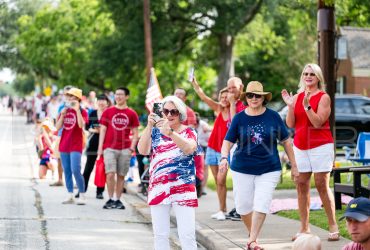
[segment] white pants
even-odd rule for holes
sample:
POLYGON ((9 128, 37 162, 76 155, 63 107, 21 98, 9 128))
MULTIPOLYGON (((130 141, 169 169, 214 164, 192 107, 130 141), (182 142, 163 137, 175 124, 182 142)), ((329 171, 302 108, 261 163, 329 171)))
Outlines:
POLYGON ((181 206, 175 204, 171 205, 156 205, 150 206, 151 211, 152 221, 154 236, 154 250, 170 250, 169 236, 170 232, 170 210, 172 206, 176 216, 177 225, 178 233, 182 249, 185 250, 196 250, 197 246, 195 234, 195 211, 194 207, 189 207, 181 206))

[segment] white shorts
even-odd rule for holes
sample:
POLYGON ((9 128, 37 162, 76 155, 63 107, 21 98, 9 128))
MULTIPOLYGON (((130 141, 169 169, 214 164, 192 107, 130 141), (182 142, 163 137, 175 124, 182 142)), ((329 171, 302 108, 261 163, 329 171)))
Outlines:
POLYGON ((293 147, 295 158, 297 165, 299 173, 306 173, 311 172, 315 173, 324 172, 329 172, 332 170, 334 162, 334 143, 329 143, 318 147, 306 150, 301 150, 294 146, 293 147))
POLYGON ((253 211, 261 212, 266 214, 269 213, 271 203, 274 191, 279 181, 280 181, 281 171, 276 171, 267 173, 260 175, 252 175, 236 172, 231 170, 233 181, 233 191, 236 210, 240 215, 246 215, 253 211))

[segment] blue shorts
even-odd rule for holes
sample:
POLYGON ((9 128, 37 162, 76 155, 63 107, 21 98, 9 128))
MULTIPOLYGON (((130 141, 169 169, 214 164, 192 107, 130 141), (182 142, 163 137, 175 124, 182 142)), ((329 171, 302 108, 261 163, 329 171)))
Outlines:
POLYGON ((216 151, 213 149, 209 147, 207 147, 205 162, 206 165, 218 166, 221 158, 221 153, 216 151))
POLYGON ((47 166, 47 164, 50 160, 50 158, 42 158, 40 161, 39 165, 42 165, 47 166))

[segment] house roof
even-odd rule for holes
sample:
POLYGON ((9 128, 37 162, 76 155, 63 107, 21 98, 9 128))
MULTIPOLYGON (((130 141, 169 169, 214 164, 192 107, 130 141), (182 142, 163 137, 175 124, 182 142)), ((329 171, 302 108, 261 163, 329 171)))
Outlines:
POLYGON ((354 69, 370 69, 370 28, 363 28, 351 27, 345 26, 347 27, 340 27, 340 33, 346 37, 348 42, 348 49, 349 57, 352 63, 354 69))

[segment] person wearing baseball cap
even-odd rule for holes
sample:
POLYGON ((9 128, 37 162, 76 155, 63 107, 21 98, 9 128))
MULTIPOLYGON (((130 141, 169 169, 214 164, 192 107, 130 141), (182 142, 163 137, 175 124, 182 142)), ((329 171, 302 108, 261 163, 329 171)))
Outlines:
POLYGON ((347 207, 343 216, 340 220, 345 218, 346 220, 347 229, 352 238, 353 242, 349 243, 342 248, 342 250, 370 250, 370 199, 363 197, 359 197, 350 201, 347 207))

